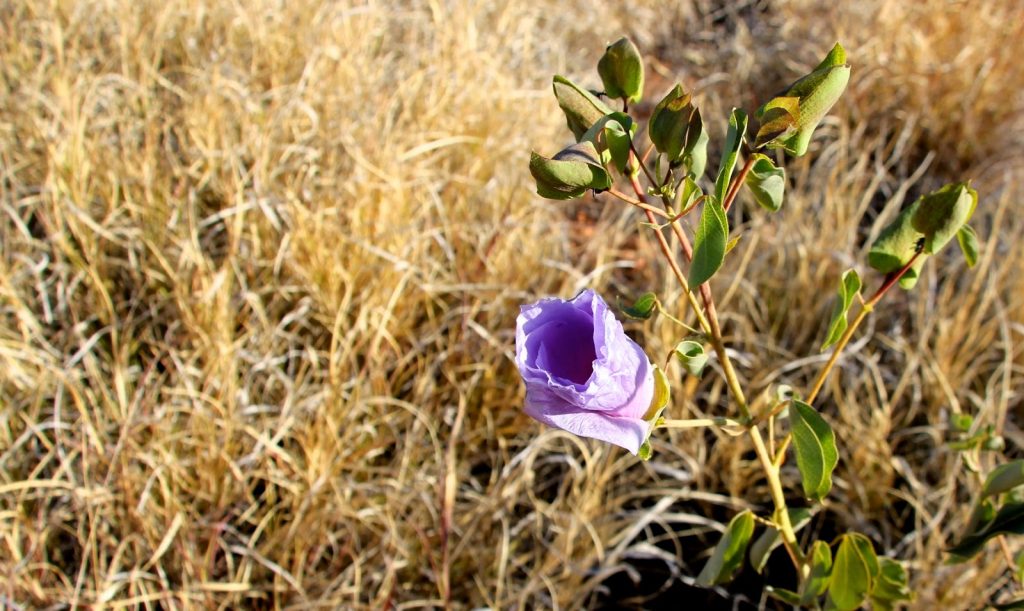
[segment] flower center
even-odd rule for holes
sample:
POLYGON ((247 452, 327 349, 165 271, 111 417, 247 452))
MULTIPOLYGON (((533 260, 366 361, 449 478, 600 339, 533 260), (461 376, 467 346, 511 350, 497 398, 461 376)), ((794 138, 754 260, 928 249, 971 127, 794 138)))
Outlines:
POLYGON ((581 312, 550 323, 545 328, 536 364, 553 375, 570 381, 577 384, 585 384, 589 379, 593 370, 593 363, 596 358, 593 336, 593 323, 589 316, 581 312))

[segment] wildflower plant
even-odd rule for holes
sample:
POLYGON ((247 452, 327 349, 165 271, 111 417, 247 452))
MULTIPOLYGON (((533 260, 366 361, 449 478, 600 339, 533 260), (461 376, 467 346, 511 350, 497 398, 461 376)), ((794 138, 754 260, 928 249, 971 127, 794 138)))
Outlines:
MULTIPOLYGON (((828 419, 815 405, 827 377, 860 325, 896 285, 911 290, 929 258, 954 241, 972 267, 978 258, 978 239, 968 223, 978 203, 978 193, 966 182, 947 185, 916 200, 883 230, 871 247, 866 263, 879 277, 863 279, 855 268, 843 272, 822 349, 833 352, 808 390, 778 387, 769 400, 750 402, 726 348, 710 282, 722 267, 739 237, 731 234, 728 213, 743 188, 766 213, 778 211, 784 203, 787 180, 780 159, 806 155, 815 129, 844 92, 851 75, 844 48, 837 43, 814 69, 767 102, 751 117, 737 107, 730 112, 717 171, 708 175, 708 146, 714 130, 704 119, 691 93, 677 84, 656 104, 644 130, 628 111, 644 94, 644 62, 635 45, 625 37, 609 46, 597 66, 604 90, 593 92, 560 75, 553 78, 553 92, 576 142, 551 156, 533 152, 529 165, 539 196, 556 200, 579 198, 589 191, 605 193, 641 210, 646 218, 642 231, 651 231, 695 319, 692 327, 666 313, 657 291, 641 295, 621 314, 644 321, 658 313, 681 328, 679 340, 667 359, 649 359, 629 337, 601 297, 589 289, 569 301, 548 299, 523 307, 517 323, 516 362, 526 383, 526 412, 545 424, 621 446, 645 461, 652 457, 650 437, 665 428, 724 427, 750 442, 766 478, 774 508, 768 516, 746 510, 734 516, 695 582, 705 588, 728 583, 746 562, 760 573, 773 549, 784 547, 796 570, 797 583, 768 587, 767 594, 793 606, 852 610, 868 604, 886 610, 911 599, 906 568, 898 559, 878 556, 871 540, 863 533, 845 532, 832 541, 817 540, 801 545, 796 533, 810 520, 809 507, 790 508, 781 476, 783 463, 793 457, 799 470, 803 496, 813 503, 828 497, 841 451, 828 419), (701 376, 712 355, 717 361, 730 393, 728 411, 705 419, 673 419, 668 379, 655 363, 676 361, 683 375, 701 376), (651 145, 641 154, 644 133, 651 145)), ((990 539, 1024 532, 1024 460, 1003 465, 990 473, 962 541, 949 551, 953 561, 975 555, 990 539)), ((976 451, 992 439, 977 431, 960 442, 962 452, 976 451)), ((964 423, 965 436, 973 423, 964 423)))

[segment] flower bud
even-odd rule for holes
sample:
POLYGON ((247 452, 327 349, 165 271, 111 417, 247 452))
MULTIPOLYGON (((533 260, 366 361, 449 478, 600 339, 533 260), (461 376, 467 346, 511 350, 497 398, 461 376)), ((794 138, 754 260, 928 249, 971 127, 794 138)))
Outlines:
POLYGON ((605 53, 598 63, 598 70, 605 88, 605 94, 610 98, 621 98, 630 103, 638 102, 642 98, 644 82, 644 68, 642 59, 638 50, 632 41, 624 37, 607 47, 605 53))
POLYGON ((536 181, 538 194, 548 199, 565 200, 580 197, 589 189, 603 190, 611 187, 611 179, 600 160, 599 154, 591 141, 586 141, 569 147, 559 152, 552 158, 543 157, 535 152, 531 154, 530 171, 536 181))

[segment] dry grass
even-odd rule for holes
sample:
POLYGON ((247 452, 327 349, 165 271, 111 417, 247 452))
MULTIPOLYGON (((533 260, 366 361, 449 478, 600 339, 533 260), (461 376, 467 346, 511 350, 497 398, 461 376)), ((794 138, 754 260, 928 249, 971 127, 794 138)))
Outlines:
MULTIPOLYGON (((677 77, 699 90, 706 117, 720 119, 730 104, 753 105, 810 64, 839 37, 851 52, 853 84, 808 157, 789 166, 794 185, 783 213, 769 219, 750 207, 742 242, 715 286, 742 375, 755 393, 779 381, 805 387, 823 361, 817 352, 838 274, 863 257, 866 241, 913 195, 948 180, 973 177, 983 199, 977 224, 984 241, 983 261, 970 273, 952 252, 929 265, 918 290, 889 299, 826 388, 825 406, 846 451, 820 532, 865 529, 885 552, 909 560, 920 609, 977 607, 1008 584, 1002 557, 993 550, 968 565, 943 566, 941 548, 958 535, 976 481, 944 445, 951 413, 967 412, 1002 429, 1010 453, 1021 455, 1024 370, 1024 223, 1024 67, 1017 54, 1024 13, 1018 2, 870 1, 842 10, 825 1, 781 0, 765 4, 632 2, 599 9, 592 2, 386 3, 19 0, 0 7, 0 604, 22 609, 65 603, 101 608, 374 608, 443 605, 535 608, 588 606, 627 595, 600 593, 612 575, 669 574, 685 584, 704 561, 693 553, 740 504, 768 499, 743 440, 684 432, 657 435, 656 460, 642 465, 624 452, 541 428, 520 414, 521 388, 510 357, 518 304, 592 285, 611 298, 645 285, 670 286, 648 235, 636 240, 637 215, 607 202, 557 205, 536 198, 525 167, 529 148, 551 151, 566 139, 548 79, 560 71, 597 85, 592 67, 605 42, 625 32, 658 57, 651 67, 652 98, 677 77)), ((720 413, 727 401, 722 383, 710 376, 677 388, 677 414, 720 413)), ((637 328, 651 354, 660 354, 676 339, 666 324, 637 328)))

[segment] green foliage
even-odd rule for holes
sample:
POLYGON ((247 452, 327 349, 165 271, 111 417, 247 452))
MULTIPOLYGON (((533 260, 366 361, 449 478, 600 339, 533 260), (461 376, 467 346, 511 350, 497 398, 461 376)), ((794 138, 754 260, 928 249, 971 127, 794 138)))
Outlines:
POLYGON ((1024 485, 1024 460, 1017 460, 999 466, 994 469, 989 474, 984 484, 982 494, 986 497, 995 496, 1009 491, 1019 486, 1024 485))
POLYGON ((654 391, 651 403, 643 419, 649 423, 648 437, 640 447, 637 456, 644 461, 648 461, 652 457, 653 451, 648 438, 655 428, 663 412, 668 405, 671 398, 671 389, 667 377, 659 366, 654 365, 654 391))
POLYGON ((908 578, 905 568, 897 561, 884 557, 879 559, 880 570, 870 595, 873 609, 881 611, 892 611, 898 602, 912 600, 913 596, 908 586, 908 578))
POLYGON ((709 587, 730 581, 742 563, 754 528, 754 515, 748 510, 742 512, 733 518, 713 552, 712 556, 696 579, 696 585, 703 587, 709 587))
POLYGON ((686 371, 691 375, 700 377, 708 361, 708 357, 702 344, 698 342, 690 340, 685 340, 677 344, 673 352, 683 368, 686 371))
POLYGON ((689 177, 698 178, 703 174, 706 165, 708 137, 699 111, 693 103, 690 95, 683 90, 681 85, 676 85, 658 104, 653 111, 648 126, 649 137, 658 151, 665 155, 671 167, 686 165, 689 177))
POLYGON ((957 233, 958 242, 968 267, 974 267, 977 263, 980 248, 977 236, 973 228, 969 225, 965 224, 957 233))
POLYGON ((636 130, 636 125, 630 116, 621 112, 613 112, 602 117, 585 132, 580 141, 591 141, 600 153, 602 163, 606 165, 613 164, 621 172, 625 173, 627 169, 632 138, 636 130))
POLYGON ((831 475, 838 461, 838 454, 832 429, 813 407, 802 401, 794 399, 790 404, 789 411, 792 433, 798 468, 801 474, 804 493, 809 499, 820 500, 830 491, 832 484, 831 475))
POLYGON ((715 192, 716 199, 723 205, 726 194, 745 136, 748 121, 746 113, 741 109, 733 109, 730 115, 723 155, 716 181, 715 192))
POLYGON ((598 120, 614 111, 606 104, 588 91, 582 88, 567 78, 557 75, 553 79, 553 88, 554 94, 567 119, 567 124, 579 143, 585 134, 598 120))
POLYGON ((843 273, 838 292, 838 300, 833 309, 830 325, 826 339, 821 348, 822 352, 840 340, 848 325, 847 315, 855 297, 860 291, 862 284, 861 280, 856 270, 850 269, 843 273))
MULTIPOLYGON (((758 573, 762 572, 771 553, 783 543, 778 529, 769 526, 754 542, 750 548, 749 559, 751 565, 758 573)), ((810 521, 811 513, 807 508, 790 508, 787 513, 796 533, 810 521)))
POLYGON ((842 536, 836 554, 828 589, 829 603, 839 611, 850 611, 860 608, 871 592, 880 571, 879 563, 871 543, 863 534, 851 533, 842 536))
POLYGON ((621 311, 630 318, 637 320, 646 320, 650 318, 656 309, 658 301, 655 293, 651 292, 646 292, 636 299, 631 307, 620 307, 621 311))
POLYGON ((806 606, 810 605, 825 592, 829 586, 832 576, 833 560, 830 546, 824 541, 819 540, 814 542, 808 555, 810 564, 810 573, 801 585, 800 604, 806 606))
POLYGON ((608 47, 598 64, 598 70, 605 88, 605 94, 611 98, 621 98, 633 103, 639 102, 643 94, 644 82, 644 65, 638 49, 630 39, 623 37, 608 47))
POLYGON ((760 148, 771 143, 784 141, 798 129, 800 113, 798 97, 775 97, 758 110, 757 116, 760 121, 760 126, 755 138, 755 148, 760 148))
POLYGON ((774 162, 764 154, 758 153, 754 155, 754 161, 745 183, 750 190, 756 202, 764 208, 772 212, 778 211, 781 207, 783 202, 786 181, 784 169, 776 166, 774 162))
POLYGON ((591 142, 582 142, 564 149, 550 159, 535 153, 531 153, 530 171, 536 181, 538 194, 548 199, 563 200, 580 197, 589 189, 603 190, 611 187, 611 179, 601 162, 598 152, 591 142))
POLYGON ((757 115, 762 124, 755 142, 757 147, 780 148, 793 155, 800 156, 806 153, 811 138, 815 129, 843 93, 849 80, 850 68, 846 63, 845 49, 837 43, 821 63, 810 73, 793 83, 782 96, 772 99, 758 110, 757 115))
POLYGON ((898 270, 907 264, 920 248, 921 252, 911 269, 901 278, 900 286, 908 290, 914 286, 927 256, 935 253, 956 236, 970 267, 976 262, 978 249, 976 236, 966 224, 977 205, 977 192, 965 183, 954 183, 922 196, 902 212, 882 231, 869 252, 868 264, 882 273, 890 273, 898 270))
POLYGON ((693 256, 689 273, 689 285, 694 288, 710 279, 723 264, 728 238, 729 227, 727 216, 718 198, 712 198, 705 201, 698 227, 695 234, 693 256))
POLYGON ((1003 534, 1024 534, 1024 503, 1014 502, 1003 505, 990 520, 980 519, 974 527, 967 532, 960 542, 948 550, 951 555, 965 559, 977 554, 989 540, 1003 534))
MULTIPOLYGON (((921 202, 917 201, 899 214, 895 220, 883 229, 869 251, 868 264, 879 272, 886 273, 895 272, 908 264, 917 251, 919 241, 925 236, 913 228, 912 220, 921 202)), ((922 253, 900 280, 900 286, 906 290, 915 286, 921 269, 927 257, 922 253)))
POLYGON ((943 187, 921 198, 911 221, 914 229, 924 235, 925 239, 923 250, 925 254, 934 254, 958 234, 961 229, 972 216, 978 200, 977 192, 965 183, 955 183, 943 187))

